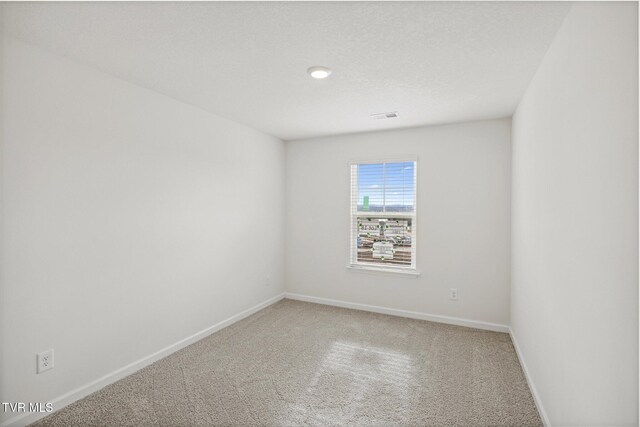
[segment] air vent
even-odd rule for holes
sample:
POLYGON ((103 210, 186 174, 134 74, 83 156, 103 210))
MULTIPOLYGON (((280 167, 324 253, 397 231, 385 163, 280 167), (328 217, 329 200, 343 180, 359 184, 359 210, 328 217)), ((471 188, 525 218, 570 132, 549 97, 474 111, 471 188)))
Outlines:
POLYGON ((393 111, 395 112, 390 112, 374 114, 371 115, 371 119, 372 118, 376 120, 387 119, 399 118, 398 112, 393 111))

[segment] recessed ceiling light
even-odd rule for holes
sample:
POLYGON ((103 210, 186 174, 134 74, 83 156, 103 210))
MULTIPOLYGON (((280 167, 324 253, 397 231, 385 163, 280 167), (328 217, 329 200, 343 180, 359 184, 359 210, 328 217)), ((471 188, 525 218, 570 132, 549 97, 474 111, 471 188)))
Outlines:
POLYGON ((307 72, 311 77, 318 79, 322 79, 326 78, 330 75, 332 71, 328 68, 323 66, 313 66, 308 69, 307 72))

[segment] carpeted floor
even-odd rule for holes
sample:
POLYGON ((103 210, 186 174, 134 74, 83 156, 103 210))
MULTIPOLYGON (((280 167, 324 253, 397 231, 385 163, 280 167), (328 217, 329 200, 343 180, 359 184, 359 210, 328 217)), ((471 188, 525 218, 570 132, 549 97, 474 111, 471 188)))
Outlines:
POLYGON ((537 426, 541 423, 509 336, 505 334, 288 300, 283 300, 39 421, 37 426, 52 426, 239 425, 299 426, 304 425, 537 426))

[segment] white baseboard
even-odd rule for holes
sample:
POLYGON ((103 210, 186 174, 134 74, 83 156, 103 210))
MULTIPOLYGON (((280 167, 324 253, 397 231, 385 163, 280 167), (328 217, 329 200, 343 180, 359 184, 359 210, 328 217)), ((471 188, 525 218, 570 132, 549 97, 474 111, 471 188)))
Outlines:
POLYGON ((509 333, 510 327, 505 325, 473 320, 432 314, 416 312, 370 305, 343 301, 286 292, 285 298, 296 300, 335 306, 390 315, 430 321, 454 325, 474 328, 498 332, 509 333))
POLYGON ((512 329, 509 326, 509 334, 514 347, 525 377, 528 385, 531 392, 537 409, 540 416, 545 427, 551 427, 551 424, 544 409, 539 395, 527 368, 527 366, 524 359, 519 346, 512 329))
MULTIPOLYGON (((74 402, 147 366, 183 348, 200 340, 281 300, 286 296, 282 293, 207 328, 160 350, 106 375, 49 401, 53 404, 54 412, 63 408, 74 402)), ((21 414, 3 422, 0 427, 13 427, 26 426, 52 413, 39 413, 35 412, 21 414)))

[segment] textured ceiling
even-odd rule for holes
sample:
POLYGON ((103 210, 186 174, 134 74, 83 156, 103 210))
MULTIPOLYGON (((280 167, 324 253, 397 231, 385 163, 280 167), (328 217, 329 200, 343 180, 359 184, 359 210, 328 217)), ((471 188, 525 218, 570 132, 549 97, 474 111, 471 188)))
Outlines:
POLYGON ((571 4, 565 2, 305 2, 83 3, 3 3, 3 32, 106 72, 286 140, 317 136, 508 116, 512 114, 571 4), (312 64, 331 67, 334 73, 326 80, 313 80, 305 72, 312 64), (370 114, 398 110, 400 118, 387 120, 372 120, 370 114))

